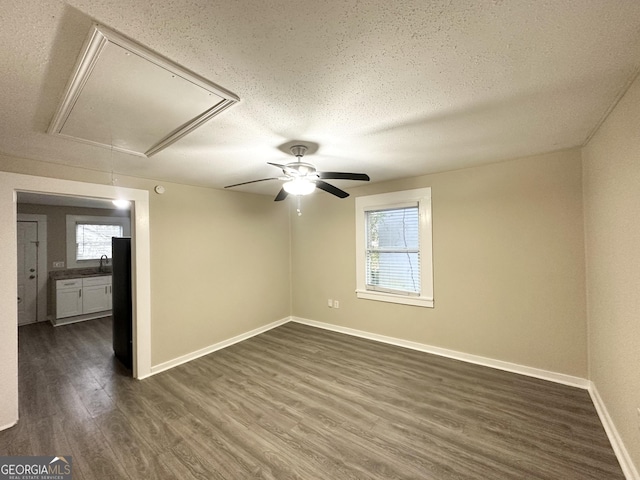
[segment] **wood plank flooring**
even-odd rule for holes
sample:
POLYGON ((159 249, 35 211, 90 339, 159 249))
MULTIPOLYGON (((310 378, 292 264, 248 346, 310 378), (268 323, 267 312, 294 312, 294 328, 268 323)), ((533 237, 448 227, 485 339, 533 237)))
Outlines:
POLYGON ((73 455, 74 479, 385 479, 497 479, 625 479, 586 391, 292 323, 142 381, 133 380, 113 357, 109 318, 54 328, 44 323, 19 328, 20 423, 0 433, 0 455, 73 455))

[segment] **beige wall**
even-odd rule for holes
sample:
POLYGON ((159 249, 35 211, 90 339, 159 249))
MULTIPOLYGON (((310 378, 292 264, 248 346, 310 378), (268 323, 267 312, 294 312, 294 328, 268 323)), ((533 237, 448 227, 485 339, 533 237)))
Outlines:
POLYGON ((162 196, 153 194, 150 207, 152 270, 152 340, 154 365, 286 317, 290 315, 289 270, 289 222, 287 205, 277 204, 270 197, 168 184, 164 183, 168 191, 162 196))
POLYGON ((640 79, 637 79, 583 151, 585 220, 586 234, 589 347, 589 367, 590 375, 637 469, 640 469, 640 420, 636 409, 640 407, 640 79))
POLYGON ((105 216, 120 216, 129 217, 129 211, 127 210, 86 208, 62 206, 30 204, 19 203, 17 207, 17 213, 46 215, 47 219, 47 273, 53 270, 59 270, 67 268, 67 246, 66 215, 105 216), (66 264, 64 268, 53 268, 53 262, 62 261, 66 264))
POLYGON ((338 200, 324 193, 304 199, 302 217, 292 217, 293 312, 296 316, 584 378, 587 374, 586 309, 580 150, 577 149, 474 168, 350 189, 352 196, 345 200, 338 200), (355 196, 422 187, 432 186, 435 309, 357 299, 355 295, 355 196), (341 300, 340 310, 327 308, 327 298, 341 300))
MULTIPOLYGON (((289 269, 289 219, 287 205, 277 204, 268 197, 161 182, 167 188, 164 196, 152 193, 157 181, 119 176, 119 186, 150 190, 151 282, 151 308, 152 366, 162 363, 288 316, 290 308, 289 269)), ((106 184, 111 184, 110 174, 22 159, 0 156, 0 170, 4 171, 106 184)))

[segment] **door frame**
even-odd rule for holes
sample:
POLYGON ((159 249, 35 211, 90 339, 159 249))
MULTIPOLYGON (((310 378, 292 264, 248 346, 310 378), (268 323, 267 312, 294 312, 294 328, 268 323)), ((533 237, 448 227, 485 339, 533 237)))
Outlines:
POLYGON ((37 222, 37 236, 38 246, 37 250, 38 256, 38 276, 37 299, 37 307, 36 322, 47 320, 47 297, 47 285, 48 273, 47 266, 48 262, 47 251, 47 216, 39 214, 29 214, 17 213, 17 221, 37 222))
POLYGON ((0 384, 4 392, 0 397, 0 430, 13 426, 18 420, 18 362, 17 289, 17 191, 75 196, 106 199, 125 199, 131 201, 132 237, 133 340, 133 377, 141 379, 151 375, 151 330, 149 200, 149 192, 145 190, 11 173, 0 171, 0 219, 3 223, 0 233, 0 311, 4 312, 0 319, 0 384))

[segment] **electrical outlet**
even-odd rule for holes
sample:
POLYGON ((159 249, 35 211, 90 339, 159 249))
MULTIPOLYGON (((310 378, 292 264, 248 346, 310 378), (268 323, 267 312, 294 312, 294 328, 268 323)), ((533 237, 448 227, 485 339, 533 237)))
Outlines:
POLYGON ((334 303, 334 308, 338 309, 339 307, 339 302, 338 300, 334 300, 333 305, 334 303))
POLYGON ((327 303, 329 308, 333 308, 334 304, 333 300, 332 299, 328 299, 327 303))
POLYGON ((64 268, 65 264, 65 262, 63 261, 54 261, 53 264, 53 268, 64 268))

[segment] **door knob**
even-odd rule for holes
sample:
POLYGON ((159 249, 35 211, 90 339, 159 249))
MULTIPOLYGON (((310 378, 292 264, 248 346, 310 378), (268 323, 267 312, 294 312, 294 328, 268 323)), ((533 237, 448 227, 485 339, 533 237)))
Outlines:
POLYGON ((37 277, 35 275, 31 275, 30 274, 29 279, 33 279, 37 277))
POLYGON ((19 303, 22 301, 21 297, 17 297, 18 304, 19 303))
POLYGON ((34 273, 32 272, 35 272, 35 269, 33 268, 31 268, 30 271, 30 272, 34 273))

